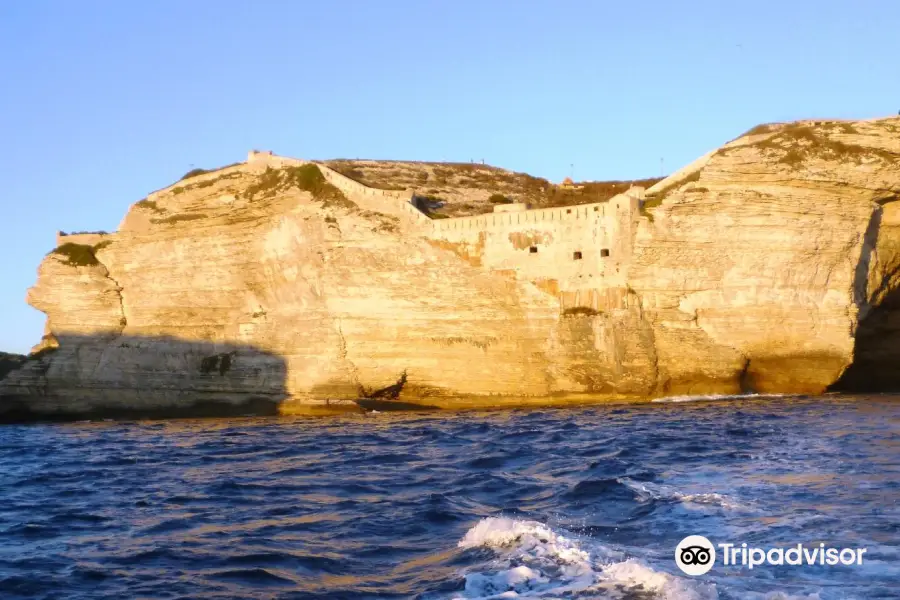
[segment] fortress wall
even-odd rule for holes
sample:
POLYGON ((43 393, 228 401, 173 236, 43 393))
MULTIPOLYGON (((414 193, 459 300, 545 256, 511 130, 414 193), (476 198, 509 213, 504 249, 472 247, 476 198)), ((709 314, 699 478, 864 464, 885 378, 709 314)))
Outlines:
POLYGON ((310 163, 310 161, 280 156, 276 155, 269 151, 262 152, 258 151, 252 151, 248 153, 246 164, 254 170, 264 170, 267 168, 282 168, 288 166, 299 166, 310 163))
POLYGON ((372 197, 406 201, 408 202, 411 196, 411 191, 407 190, 385 190, 369 187, 350 178, 345 176, 321 163, 316 163, 325 178, 333 185, 345 193, 372 197))
POLYGON ((384 190, 368 187, 320 163, 316 163, 326 180, 344 193, 363 209, 399 217, 404 223, 422 226, 430 220, 412 205, 413 192, 409 190, 384 190))
POLYGON ((419 210, 414 204, 415 195, 410 193, 409 199, 400 203, 402 211, 406 214, 406 219, 410 225, 430 233, 433 228, 434 221, 419 210))
POLYGON ((631 259, 632 232, 640 205, 639 193, 617 195, 608 202, 507 213, 495 213, 458 218, 435 220, 428 235, 432 238, 458 244, 470 249, 483 245, 481 252, 482 264, 488 269, 514 272, 517 278, 535 281, 554 280, 564 309, 582 305, 597 310, 626 307, 627 270, 631 259))
POLYGON ((503 212, 472 216, 435 220, 433 228, 433 235, 440 237, 465 237, 465 232, 474 229, 486 230, 496 227, 507 227, 532 224, 549 223, 576 222, 606 216, 608 212, 616 208, 610 208, 610 202, 589 204, 567 207, 559 207, 513 212, 503 212))
POLYGON ((567 218, 569 214, 563 213, 563 219, 555 221, 541 221, 523 220, 522 222, 489 227, 486 232, 483 262, 486 267, 495 270, 511 270, 516 272, 517 277, 530 280, 556 279, 560 290, 565 290, 596 286, 610 274, 615 274, 615 256, 602 256, 602 249, 611 250, 613 237, 610 217, 580 214, 579 218, 567 218))

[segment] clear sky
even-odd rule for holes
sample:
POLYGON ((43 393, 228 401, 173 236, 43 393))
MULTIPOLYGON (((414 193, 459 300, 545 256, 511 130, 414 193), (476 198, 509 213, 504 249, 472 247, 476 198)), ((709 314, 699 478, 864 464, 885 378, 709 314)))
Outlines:
POLYGON ((897 0, 595 1, 296 1, 156 0, 152 1, 0 2, 0 228, 4 250, 0 270, 0 350, 24 352, 41 338, 44 317, 23 301, 43 255, 53 248, 56 230, 115 230, 130 204, 197 167, 210 168, 242 160, 251 147, 304 158, 374 158, 467 161, 473 159, 559 181, 572 171, 576 179, 616 179, 646 177, 670 172, 759 123, 813 117, 866 118, 896 114, 900 107, 900 4, 897 0))

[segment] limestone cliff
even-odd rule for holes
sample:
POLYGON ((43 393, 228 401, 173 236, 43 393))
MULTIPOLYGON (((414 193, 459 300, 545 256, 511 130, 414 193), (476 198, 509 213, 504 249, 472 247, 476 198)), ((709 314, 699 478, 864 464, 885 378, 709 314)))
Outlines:
POLYGON ((27 301, 47 314, 46 334, 29 361, 0 381, 0 412, 52 415, 117 410, 151 411, 206 406, 291 412, 344 404, 388 390, 400 400, 432 406, 486 406, 510 403, 742 391, 819 392, 829 387, 895 386, 897 378, 887 366, 900 356, 900 317, 895 316, 900 258, 900 119, 858 122, 804 122, 760 127, 645 190, 637 187, 599 203, 529 210, 514 204, 485 215, 433 220, 421 212, 422 194, 415 189, 375 190, 320 164, 252 152, 247 162, 185 179, 133 205, 115 234, 63 237, 42 264, 27 301))
MULTIPOLYGON (((734 391, 740 385, 765 392, 818 392, 837 382, 860 350, 860 323, 896 289, 898 232, 896 226, 900 185, 900 120, 895 118, 864 122, 806 122, 759 127, 650 189, 644 209, 652 218, 641 222, 634 244, 634 258, 629 278, 653 324, 662 391, 672 393, 726 389, 718 382, 731 381, 734 391)), ((869 369, 871 361, 857 359, 854 369, 869 369)), ((892 348, 900 347, 900 339, 884 340, 892 348)))

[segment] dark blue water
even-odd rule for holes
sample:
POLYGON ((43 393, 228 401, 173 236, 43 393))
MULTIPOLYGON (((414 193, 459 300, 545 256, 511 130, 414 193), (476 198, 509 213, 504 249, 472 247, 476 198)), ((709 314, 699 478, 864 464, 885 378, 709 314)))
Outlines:
POLYGON ((897 598, 900 588, 900 399, 884 397, 720 401, 572 409, 493 412, 359 415, 330 418, 260 418, 0 427, 0 598, 472 598, 477 597, 648 598, 897 598), (687 534, 766 547, 802 544, 867 548, 862 566, 716 567, 696 579, 680 573, 673 560, 674 547, 687 534))

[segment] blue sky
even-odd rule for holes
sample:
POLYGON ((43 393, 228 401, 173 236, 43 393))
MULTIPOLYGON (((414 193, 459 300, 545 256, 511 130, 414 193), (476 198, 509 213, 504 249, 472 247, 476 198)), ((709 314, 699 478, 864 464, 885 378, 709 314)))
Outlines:
POLYGON ((671 171, 759 123, 813 117, 865 118, 895 114, 900 110, 900 57, 897 40, 900 6, 896 0, 740 2, 464 1, 234 2, 226 1, 80 2, 0 2, 0 233, 6 247, 0 269, 0 350, 25 352, 41 336, 44 316, 23 301, 43 255, 52 249, 56 230, 114 230, 131 203, 168 184, 193 167, 213 167, 242 160, 251 147, 306 158, 376 158, 466 161, 472 159, 557 180, 573 172, 577 179, 641 178, 671 171))

